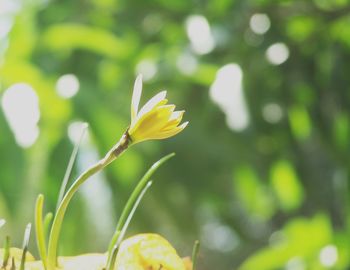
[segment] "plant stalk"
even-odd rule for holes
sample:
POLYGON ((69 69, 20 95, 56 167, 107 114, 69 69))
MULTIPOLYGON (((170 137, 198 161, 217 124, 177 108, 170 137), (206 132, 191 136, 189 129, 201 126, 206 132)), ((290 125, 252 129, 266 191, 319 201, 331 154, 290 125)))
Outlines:
POLYGON ((47 270, 55 270, 57 261, 57 252, 58 242, 63 220, 66 211, 70 201, 81 185, 90 177, 100 171, 108 165, 113 161, 127 149, 129 144, 130 139, 127 130, 123 135, 119 142, 107 153, 105 157, 89 168, 78 177, 69 189, 63 198, 58 208, 53 221, 50 233, 48 248, 47 263, 47 270))

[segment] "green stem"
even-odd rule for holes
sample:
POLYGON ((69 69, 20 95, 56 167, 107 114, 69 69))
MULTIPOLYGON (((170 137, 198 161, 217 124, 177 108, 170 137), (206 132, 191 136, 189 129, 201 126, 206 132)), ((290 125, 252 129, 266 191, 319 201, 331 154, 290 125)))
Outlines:
POLYGON ((31 230, 31 223, 29 223, 26 227, 24 235, 23 246, 23 252, 21 258, 19 270, 25 270, 26 257, 28 249, 29 242, 31 230))
POLYGON ((196 269, 197 261, 198 254, 200 246, 200 243, 197 239, 194 244, 193 250, 192 253, 192 270, 195 270, 196 269))
POLYGON ((74 147, 73 151, 69 160, 69 162, 64 176, 60 190, 58 199, 56 209, 57 210, 64 196, 67 185, 73 168, 74 163, 76 159, 80 145, 83 139, 85 133, 88 127, 88 124, 84 122, 79 139, 76 143, 74 147))
POLYGON ((39 252, 40 257, 44 266, 45 270, 47 269, 46 260, 47 259, 46 246, 45 234, 44 229, 42 213, 43 211, 44 195, 40 194, 37 199, 36 203, 35 212, 35 222, 36 240, 39 252))
POLYGON ((117 242, 121 233, 123 227, 129 215, 133 208, 133 207, 139 196, 146 186, 149 180, 149 179, 156 170, 165 162, 175 155, 175 153, 171 153, 161 159, 152 165, 152 166, 146 173, 139 182, 129 198, 126 205, 123 210, 121 215, 118 221, 115 232, 109 245, 108 252, 108 258, 107 262, 110 262, 113 249, 117 242))
POLYGON ((48 212, 45 216, 44 218, 43 225, 43 229, 45 237, 48 235, 50 228, 51 222, 53 218, 53 214, 52 212, 48 212))
POLYGON ((6 236, 5 241, 4 248, 3 263, 2 268, 6 268, 6 266, 7 266, 10 255, 10 237, 8 236, 6 236))
POLYGON ((112 250, 112 253, 110 258, 108 262, 107 261, 107 265, 106 270, 113 270, 115 266, 116 259, 118 252, 119 248, 116 244, 112 250))
POLYGON ((106 155, 106 156, 94 165, 89 168, 78 177, 69 189, 62 200, 58 208, 52 224, 49 240, 48 249, 47 264, 48 270, 56 270, 57 254, 57 249, 59 237, 60 232, 64 216, 70 201, 81 185, 90 177, 98 172, 104 168, 118 157, 122 153, 128 148, 129 139, 127 131, 122 137, 118 144, 115 145, 106 155))
POLYGON ((113 270, 118 253, 119 249, 119 247, 123 239, 127 229, 134 214, 143 197, 152 184, 152 181, 149 180, 139 195, 132 208, 122 228, 118 234, 118 237, 116 243, 113 248, 111 254, 109 254, 109 257, 107 261, 107 270, 113 270))
POLYGON ((13 256, 11 262, 12 263, 11 266, 11 270, 16 270, 15 260, 13 256))

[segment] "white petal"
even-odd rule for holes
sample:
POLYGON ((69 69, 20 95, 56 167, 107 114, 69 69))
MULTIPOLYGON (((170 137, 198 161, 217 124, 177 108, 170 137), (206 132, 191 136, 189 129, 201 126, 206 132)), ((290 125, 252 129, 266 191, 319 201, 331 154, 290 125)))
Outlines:
POLYGON ((172 120, 173 120, 177 119, 183 115, 185 111, 181 110, 183 111, 177 111, 173 112, 171 116, 170 117, 169 121, 172 120))
POLYGON ((139 105, 142 92, 142 74, 141 74, 139 75, 138 75, 135 81, 134 86, 132 98, 131 107, 131 118, 132 120, 136 117, 138 110, 139 105))
POLYGON ((187 121, 183 123, 179 126, 178 127, 182 129, 183 129, 188 125, 189 121, 187 121))
POLYGON ((157 94, 153 97, 142 107, 137 116, 137 118, 139 118, 143 115, 151 110, 161 101, 165 99, 166 95, 166 91, 163 91, 157 94))

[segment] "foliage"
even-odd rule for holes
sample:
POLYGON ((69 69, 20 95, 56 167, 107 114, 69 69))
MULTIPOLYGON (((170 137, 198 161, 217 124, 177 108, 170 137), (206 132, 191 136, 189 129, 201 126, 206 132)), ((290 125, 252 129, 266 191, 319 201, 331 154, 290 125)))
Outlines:
MULTIPOLYGON (((129 103, 136 73, 144 73, 144 96, 149 97, 165 86, 171 100, 187 113, 184 118, 191 123, 179 136, 160 143, 156 141, 134 146, 104 173, 86 184, 78 199, 74 200, 63 225, 60 255, 92 251, 101 252, 113 233, 113 227, 135 182, 153 161, 176 149, 177 156, 158 172, 157 178, 163 178, 145 198, 130 227, 130 234, 137 232, 156 232, 166 236, 182 255, 190 254, 192 244, 198 237, 202 242, 197 269, 345 269, 350 266, 348 250, 349 224, 349 111, 350 105, 348 68, 349 64, 350 34, 349 26, 350 12, 348 0, 248 0, 166 1, 162 0, 132 1, 113 0, 59 1, 23 1, 1 0, 0 5, 0 89, 2 105, 0 112, 0 217, 9 221, 1 230, 1 239, 9 233, 20 246, 25 224, 33 220, 35 199, 38 193, 45 193, 47 211, 54 211, 60 184, 73 145, 66 130, 74 131, 74 121, 87 121, 90 126, 88 139, 82 145, 73 177, 106 153, 129 124, 129 103), (19 146, 4 109, 5 92, 16 83, 27 83, 37 93, 40 111, 39 136, 29 148, 19 146), (74 74, 80 81, 80 91, 73 98, 64 98, 55 91, 58 79, 65 74, 74 74), (215 45, 201 38, 209 30, 202 27, 199 35, 187 34, 191 18, 203 25, 203 17, 208 20, 215 45), (215 96, 219 84, 219 91, 239 80, 242 75, 243 97, 231 92, 225 98, 215 96), (254 29, 253 14, 266 14, 271 25, 265 33, 261 28, 267 17, 258 17, 258 30, 254 29), (219 83, 224 74, 233 74, 224 85, 219 83), (234 121, 232 117, 243 112, 247 113, 234 121), (103 193, 102 199, 95 200, 97 191, 103 193)), ((19 99, 10 109, 23 111, 25 120, 27 99, 19 99)))

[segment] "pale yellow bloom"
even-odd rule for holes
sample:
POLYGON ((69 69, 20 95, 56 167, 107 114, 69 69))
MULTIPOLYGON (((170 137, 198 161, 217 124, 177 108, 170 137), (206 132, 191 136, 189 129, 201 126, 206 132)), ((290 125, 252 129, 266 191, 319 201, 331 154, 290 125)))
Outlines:
POLYGON ((152 269, 159 270, 157 269, 168 270, 185 270, 187 269, 183 260, 179 256, 176 251, 166 239, 156 234, 140 234, 129 238, 122 242, 117 258, 115 270, 145 270, 152 269))
POLYGON ((149 100, 140 110, 138 110, 142 91, 142 77, 140 74, 136 79, 133 92, 131 107, 131 124, 128 131, 132 144, 146 140, 157 139, 164 139, 175 135, 183 130, 187 126, 188 122, 185 122, 179 125, 183 117, 184 111, 175 111, 175 105, 167 104, 166 91, 162 91, 149 100))
MULTIPOLYGON (((176 251, 168 241, 159 235, 147 233, 133 236, 125 240, 121 244, 114 269, 115 270, 147 270, 151 269, 158 270, 192 270, 192 261, 188 258, 180 258, 176 251)), ((107 254, 94 253, 68 257, 58 257, 58 265, 55 270, 104 270, 107 259, 107 254)), ((34 257, 28 252, 26 257, 25 270, 45 270, 42 261, 34 261, 34 257)), ((14 257, 17 268, 19 266, 23 250, 14 248, 10 249, 11 258, 14 257)), ((0 248, 0 267, 1 269, 4 250, 0 248)), ((11 263, 9 263, 5 270, 11 270, 11 263)))

